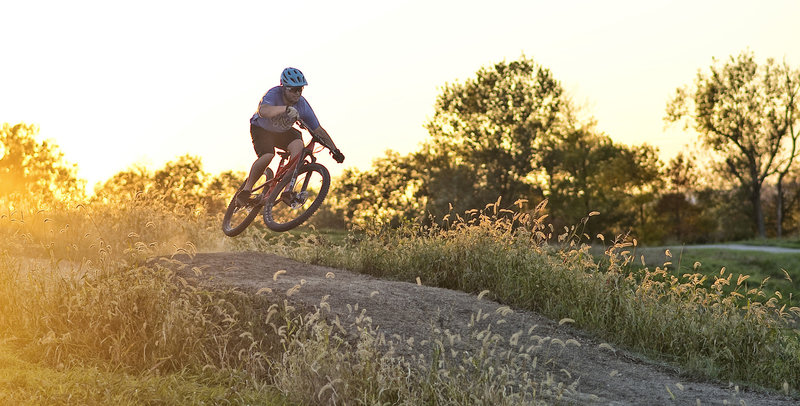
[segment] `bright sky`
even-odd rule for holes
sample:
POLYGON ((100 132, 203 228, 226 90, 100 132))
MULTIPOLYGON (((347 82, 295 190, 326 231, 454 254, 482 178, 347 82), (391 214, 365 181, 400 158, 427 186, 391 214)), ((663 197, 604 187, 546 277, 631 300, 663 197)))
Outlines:
POLYGON ((339 166, 326 155, 324 162, 335 176, 346 166, 367 167, 388 148, 403 153, 414 151, 427 135, 422 125, 430 118, 442 85, 470 78, 481 67, 527 55, 552 71, 579 104, 597 119, 599 128, 619 142, 631 145, 645 142, 659 147, 666 161, 694 138, 677 128, 663 129, 664 106, 677 87, 693 82, 698 69, 707 69, 714 57, 723 59, 749 48, 761 63, 769 56, 800 66, 800 1, 664 1, 640 1, 437 0, 377 1, 320 0, 268 1, 141 0, 136 2, 19 0, 0 2, 0 122, 38 124, 41 138, 55 140, 68 160, 79 165, 79 175, 93 185, 138 162, 156 168, 185 153, 202 157, 205 171, 247 170, 255 157, 249 137, 249 119, 265 91, 277 84, 281 70, 288 65, 302 69, 310 83, 304 94, 348 160, 339 166))

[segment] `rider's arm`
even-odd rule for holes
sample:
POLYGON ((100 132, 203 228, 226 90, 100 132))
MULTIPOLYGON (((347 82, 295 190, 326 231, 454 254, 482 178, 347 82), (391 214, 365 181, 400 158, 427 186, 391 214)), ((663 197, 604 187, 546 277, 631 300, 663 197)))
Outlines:
POLYGON ((258 112, 259 116, 266 118, 271 118, 276 116, 286 111, 286 106, 274 106, 264 103, 259 104, 258 112))
POLYGON ((324 145, 329 146, 331 151, 337 150, 338 149, 332 139, 327 132, 323 127, 320 126, 310 132, 315 136, 318 137, 322 140, 324 145))

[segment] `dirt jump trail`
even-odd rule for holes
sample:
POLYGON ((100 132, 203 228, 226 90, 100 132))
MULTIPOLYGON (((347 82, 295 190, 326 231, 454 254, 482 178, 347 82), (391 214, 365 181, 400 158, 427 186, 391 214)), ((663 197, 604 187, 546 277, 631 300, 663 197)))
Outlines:
POLYGON ((405 341, 413 337, 416 342, 427 340, 436 328, 466 337, 476 328, 470 326, 470 320, 480 312, 482 324, 492 323, 491 331, 506 337, 499 344, 511 347, 509 337, 521 331, 528 340, 531 332, 540 340, 546 336, 551 344, 545 356, 548 362, 539 362, 533 375, 542 376, 547 370, 560 382, 576 383, 575 390, 566 397, 566 403, 601 405, 694 405, 699 403, 703 405, 797 405, 800 401, 779 394, 737 390, 725 383, 690 381, 676 370, 613 347, 574 328, 568 323, 560 324, 530 311, 510 310, 499 304, 475 295, 433 287, 403 282, 383 280, 348 271, 300 263, 271 254, 247 252, 243 253, 201 253, 189 259, 185 257, 179 273, 188 280, 224 287, 233 287, 246 292, 272 290, 269 294, 282 301, 292 289, 288 302, 316 307, 325 295, 332 313, 344 317, 357 305, 372 319, 372 325, 387 337, 398 337, 405 341), (203 274, 197 277, 191 268, 199 268, 203 274))

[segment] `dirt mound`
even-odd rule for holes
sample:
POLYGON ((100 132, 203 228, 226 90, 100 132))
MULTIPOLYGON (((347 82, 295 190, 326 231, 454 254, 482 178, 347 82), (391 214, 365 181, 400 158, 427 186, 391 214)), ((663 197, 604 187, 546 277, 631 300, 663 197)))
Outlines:
MULTIPOLYGON (((698 400, 703 404, 739 404, 742 400, 748 405, 795 405, 799 401, 781 395, 748 391, 738 391, 726 384, 692 381, 681 376, 679 371, 647 360, 599 341, 565 323, 550 320, 532 312, 510 309, 500 304, 470 294, 438 288, 411 283, 382 280, 348 271, 300 263, 270 254, 249 252, 245 253, 202 253, 184 261, 180 275, 203 284, 232 287, 249 292, 262 292, 298 304, 316 307, 325 296, 333 314, 347 316, 357 307, 372 319, 372 324, 387 336, 406 342, 411 338, 418 343, 428 340, 436 329, 465 337, 475 330, 476 324, 471 322, 479 315, 477 324, 487 325, 491 322, 491 332, 507 338, 499 344, 512 348, 510 337, 521 332, 524 339, 547 343, 543 361, 538 363, 534 375, 541 376, 548 371, 558 381, 576 383, 577 394, 571 397, 577 404, 620 405, 695 405, 698 400), (202 275, 198 277, 192 268, 201 269, 202 275)), ((425 351, 422 347, 416 346, 412 350, 425 351)))

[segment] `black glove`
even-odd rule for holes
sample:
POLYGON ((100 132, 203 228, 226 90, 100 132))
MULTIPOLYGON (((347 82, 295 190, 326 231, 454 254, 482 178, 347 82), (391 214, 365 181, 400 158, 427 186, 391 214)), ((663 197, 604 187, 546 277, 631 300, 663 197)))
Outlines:
POLYGON ((341 163, 344 161, 345 157, 341 152, 339 149, 335 149, 335 150, 331 152, 331 154, 333 158, 337 163, 341 163))

